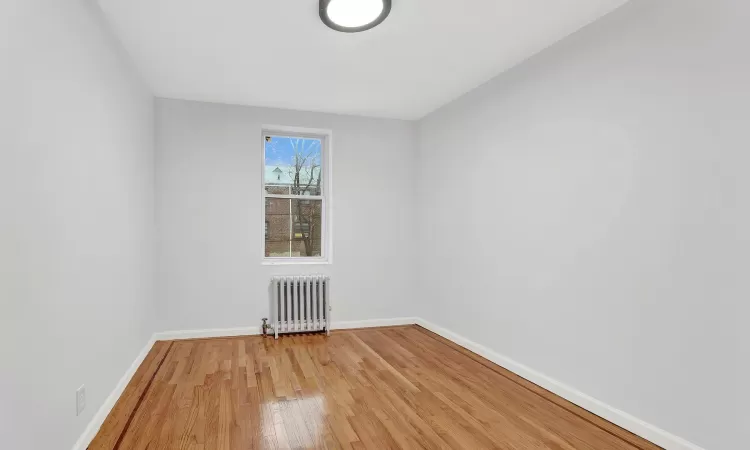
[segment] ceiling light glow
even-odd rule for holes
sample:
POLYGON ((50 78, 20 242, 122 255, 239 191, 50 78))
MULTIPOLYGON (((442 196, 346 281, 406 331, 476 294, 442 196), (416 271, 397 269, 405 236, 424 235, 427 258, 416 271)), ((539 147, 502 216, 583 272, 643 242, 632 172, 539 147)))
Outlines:
POLYGON ((379 16, 383 9, 383 5, 382 0, 332 0, 328 5, 327 12, 330 19, 335 23, 341 26, 348 27, 359 27, 367 24, 375 20, 379 16))
POLYGON ((335 30, 345 32, 355 32, 364 31, 373 27, 381 23, 389 14, 391 7, 391 0, 320 0, 320 18, 326 25, 335 30))

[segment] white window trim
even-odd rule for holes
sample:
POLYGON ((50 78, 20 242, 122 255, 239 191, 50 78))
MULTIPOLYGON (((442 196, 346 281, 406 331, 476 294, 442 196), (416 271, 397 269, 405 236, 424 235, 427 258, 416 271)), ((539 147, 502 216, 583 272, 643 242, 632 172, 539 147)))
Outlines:
MULTIPOLYGON (((270 125, 262 125, 260 134, 261 184, 260 188, 261 194, 261 223, 265 223, 266 194, 265 185, 265 135, 295 136, 320 139, 323 141, 321 147, 322 185, 322 196, 309 196, 309 200, 322 200, 321 257, 265 257, 265 228, 261 226, 261 265, 319 265, 332 264, 333 249, 332 192, 332 151, 333 147, 332 130, 328 129, 323 129, 270 125)), ((280 198, 276 195, 269 198, 280 198)), ((294 196, 287 196, 291 198, 299 198, 294 196)))

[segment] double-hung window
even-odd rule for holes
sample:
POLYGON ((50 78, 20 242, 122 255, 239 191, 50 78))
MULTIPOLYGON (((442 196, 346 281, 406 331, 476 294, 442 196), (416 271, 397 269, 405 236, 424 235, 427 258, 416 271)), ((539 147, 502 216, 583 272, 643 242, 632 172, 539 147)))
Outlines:
POLYGON ((282 127, 265 127, 262 134, 263 162, 263 196, 265 229, 264 246, 264 264, 325 263, 330 261, 330 218, 329 214, 330 196, 330 132, 317 130, 294 129, 282 127))

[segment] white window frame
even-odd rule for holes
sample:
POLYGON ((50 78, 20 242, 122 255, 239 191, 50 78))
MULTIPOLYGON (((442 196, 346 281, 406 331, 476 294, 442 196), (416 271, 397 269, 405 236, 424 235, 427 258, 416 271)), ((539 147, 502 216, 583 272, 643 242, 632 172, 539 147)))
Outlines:
POLYGON ((331 193, 332 179, 332 130, 272 125, 263 125, 261 129, 260 142, 261 149, 260 153, 261 161, 261 223, 265 225, 266 217, 266 199, 271 198, 311 200, 321 200, 321 257, 265 257, 265 228, 263 227, 261 237, 261 253, 263 265, 299 265, 332 264, 332 197, 331 193), (321 196, 304 196, 269 194, 265 190, 265 137, 270 136, 308 138, 321 140, 321 196))

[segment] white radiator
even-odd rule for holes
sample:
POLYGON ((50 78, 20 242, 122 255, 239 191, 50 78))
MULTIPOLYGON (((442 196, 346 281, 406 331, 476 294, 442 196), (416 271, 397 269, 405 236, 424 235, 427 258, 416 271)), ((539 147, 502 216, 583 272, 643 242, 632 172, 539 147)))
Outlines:
POLYGON ((330 277, 323 275, 310 275, 306 276, 281 276, 273 277, 271 283, 271 325, 278 340, 278 334, 301 332, 325 331, 330 335, 330 277))

